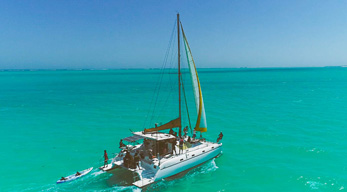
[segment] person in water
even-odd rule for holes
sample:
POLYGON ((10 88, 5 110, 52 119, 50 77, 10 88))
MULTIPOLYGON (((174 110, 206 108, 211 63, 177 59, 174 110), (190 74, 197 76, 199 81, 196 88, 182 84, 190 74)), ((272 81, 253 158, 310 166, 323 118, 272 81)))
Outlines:
POLYGON ((108 163, 108 155, 105 149, 104 151, 104 168, 108 163))
POLYGON ((124 144, 122 139, 121 138, 119 145, 120 145, 119 148, 125 147, 127 145, 124 144))
POLYGON ((77 171, 75 175, 76 176, 78 176, 82 174, 77 171))
POLYGON ((223 135, 223 134, 224 133, 220 132, 219 137, 217 139, 217 144, 221 139, 222 141, 223 135))

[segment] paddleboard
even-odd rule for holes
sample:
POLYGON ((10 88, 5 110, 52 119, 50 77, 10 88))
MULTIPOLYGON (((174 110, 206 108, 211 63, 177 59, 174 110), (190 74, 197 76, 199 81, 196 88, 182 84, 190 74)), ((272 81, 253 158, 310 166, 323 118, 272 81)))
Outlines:
POLYGON ((91 171, 92 171, 93 167, 91 167, 91 168, 83 170, 84 171, 79 171, 79 172, 81 175, 76 176, 75 174, 67 176, 66 178, 65 176, 66 180, 58 180, 56 183, 58 184, 68 182, 74 180, 75 180, 82 177, 86 175, 91 171))

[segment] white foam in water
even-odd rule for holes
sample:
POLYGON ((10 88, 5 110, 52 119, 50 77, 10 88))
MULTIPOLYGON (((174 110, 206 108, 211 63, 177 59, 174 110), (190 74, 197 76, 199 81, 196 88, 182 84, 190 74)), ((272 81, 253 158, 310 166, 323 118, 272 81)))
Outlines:
POLYGON ((134 186, 116 186, 112 188, 112 191, 128 191, 139 192, 143 191, 139 188, 134 186))
POLYGON ((97 176, 105 172, 103 171, 99 170, 101 171, 99 171, 92 173, 92 175, 97 176))
POLYGON ((211 171, 216 171, 214 170, 218 169, 218 167, 215 162, 215 159, 213 159, 213 160, 203 165, 202 165, 201 169, 201 173, 207 173, 211 171))
POLYGON ((314 181, 307 181, 306 183, 308 184, 311 189, 318 189, 319 187, 319 186, 323 185, 321 183, 314 181))

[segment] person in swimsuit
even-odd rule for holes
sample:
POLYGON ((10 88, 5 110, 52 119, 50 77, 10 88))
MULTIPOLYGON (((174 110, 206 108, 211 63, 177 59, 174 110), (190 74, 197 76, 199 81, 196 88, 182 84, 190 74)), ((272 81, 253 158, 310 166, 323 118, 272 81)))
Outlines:
POLYGON ((104 168, 108 163, 108 155, 105 149, 104 151, 104 168))

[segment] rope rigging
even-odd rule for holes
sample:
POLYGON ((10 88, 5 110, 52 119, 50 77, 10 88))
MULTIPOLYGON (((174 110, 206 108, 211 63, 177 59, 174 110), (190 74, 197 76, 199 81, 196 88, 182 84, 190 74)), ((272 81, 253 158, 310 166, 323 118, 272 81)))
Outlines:
MULTIPOLYGON (((163 76, 164 74, 164 70, 166 66, 170 51, 171 48, 173 43, 174 37, 176 33, 175 34, 176 22, 175 20, 174 25, 174 26, 172 30, 171 36, 168 47, 167 48, 163 63, 161 67, 160 72, 159 81, 157 81, 153 95, 151 100, 149 109, 152 109, 153 103, 154 105, 152 112, 151 118, 149 122, 149 123, 152 122, 155 111, 159 93, 161 88, 163 76)), ((151 112, 152 111, 148 110, 145 121, 144 120, 143 128, 145 128, 149 116, 151 112)))

